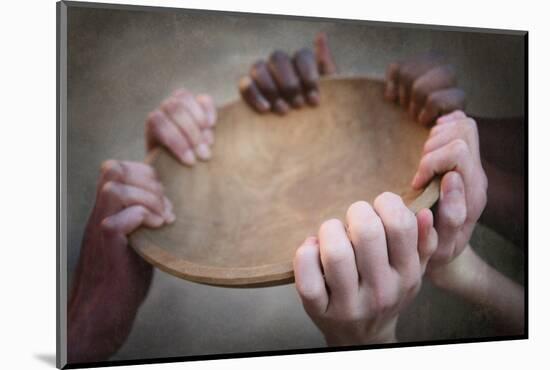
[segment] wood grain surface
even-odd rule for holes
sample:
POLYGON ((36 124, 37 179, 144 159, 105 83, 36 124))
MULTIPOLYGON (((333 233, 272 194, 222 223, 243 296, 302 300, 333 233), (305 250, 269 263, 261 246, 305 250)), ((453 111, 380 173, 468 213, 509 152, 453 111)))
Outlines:
POLYGON ((383 100, 383 82, 364 78, 325 79, 321 83, 321 103, 318 107, 296 110, 283 117, 272 114, 259 115, 240 100, 220 107, 212 160, 190 168, 182 166, 164 150, 156 151, 147 159, 156 169, 171 201, 177 218, 174 224, 155 230, 142 227, 130 236, 131 245, 142 257, 155 266, 173 275, 196 282, 215 285, 241 287, 277 285, 293 281, 292 260, 295 250, 307 236, 315 234, 322 221, 331 218, 343 219, 350 204, 359 200, 373 201, 378 194, 389 191, 402 195, 413 211, 432 206, 438 199, 439 181, 435 180, 422 192, 411 192, 410 182, 415 172, 429 130, 412 121, 399 107, 383 100))

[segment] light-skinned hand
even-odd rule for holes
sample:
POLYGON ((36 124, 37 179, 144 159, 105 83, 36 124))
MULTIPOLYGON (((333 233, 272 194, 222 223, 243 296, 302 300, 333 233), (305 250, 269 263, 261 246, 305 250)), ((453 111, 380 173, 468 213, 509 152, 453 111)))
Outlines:
POLYGON ((162 102, 160 106, 149 114, 146 123, 146 142, 148 151, 157 146, 163 146, 179 160, 182 164, 190 166, 194 165, 198 159, 207 160, 211 158, 211 146, 214 142, 214 130, 217 118, 215 105, 211 97, 204 94, 194 95, 185 89, 178 89, 162 102))
POLYGON ((435 175, 443 175, 441 185, 440 196, 435 213, 435 226, 439 236, 439 242, 437 250, 431 260, 430 269, 447 264, 462 252, 468 243, 474 228, 487 202, 487 191, 488 181, 482 166, 479 149, 479 141, 476 122, 461 111, 456 111, 439 118, 431 131, 428 139, 425 144, 422 158, 412 184, 413 188, 419 189, 426 185, 435 175))
POLYGON ((423 209, 415 216, 405 205, 400 197, 391 193, 382 193, 374 202, 374 206, 362 201, 352 204, 347 211, 345 226, 341 221, 334 219, 323 222, 317 235, 307 238, 297 250, 294 261, 296 287, 306 312, 324 335, 329 346, 395 342, 395 329, 399 313, 418 293, 425 268, 437 245, 437 235, 433 225, 431 210, 423 209))

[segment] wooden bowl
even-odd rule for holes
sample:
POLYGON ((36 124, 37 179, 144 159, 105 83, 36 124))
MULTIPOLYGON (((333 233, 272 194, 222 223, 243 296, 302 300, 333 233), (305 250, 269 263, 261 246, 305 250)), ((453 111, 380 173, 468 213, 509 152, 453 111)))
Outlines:
POLYGON ((424 191, 414 192, 409 187, 430 130, 412 121, 398 106, 383 99, 383 82, 363 78, 338 78, 321 81, 321 103, 318 107, 295 110, 283 117, 273 114, 257 114, 240 100, 220 107, 212 160, 189 168, 181 165, 163 149, 157 151, 147 159, 156 169, 174 208, 177 219, 174 224, 154 230, 142 227, 130 236, 131 246, 147 261, 164 271, 187 280, 214 285, 243 287, 277 285, 293 281, 292 261, 295 250, 308 235, 315 235, 322 221, 335 217, 343 219, 347 209, 354 201, 363 200, 371 202, 380 192, 389 191, 403 195, 408 206, 415 211, 433 206, 439 196, 439 181, 433 181, 424 191))

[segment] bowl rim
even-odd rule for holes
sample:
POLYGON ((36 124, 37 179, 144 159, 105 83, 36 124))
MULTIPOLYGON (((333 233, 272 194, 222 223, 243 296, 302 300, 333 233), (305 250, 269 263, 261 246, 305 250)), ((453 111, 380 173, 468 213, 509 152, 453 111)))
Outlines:
MULTIPOLYGON (((136 232, 142 228, 140 228, 129 235, 129 243, 135 252, 152 265, 167 273, 186 280, 209 285, 228 287, 258 287, 273 286, 291 283, 294 282, 293 261, 285 261, 251 267, 223 267, 198 264, 174 255, 157 245, 142 234, 138 236, 136 232)), ((415 214, 423 208, 431 208, 439 199, 440 177, 434 177, 423 190, 410 190, 400 196, 411 200, 408 206, 415 214)), ((384 82, 380 79, 364 76, 349 77, 337 77, 323 78, 323 81, 367 80, 373 82, 384 82)), ((164 148, 155 148, 147 156, 144 162, 152 166, 162 152, 168 153, 164 148)), ((238 98, 221 105, 218 110, 226 109, 235 104, 239 103, 242 99, 238 98)))

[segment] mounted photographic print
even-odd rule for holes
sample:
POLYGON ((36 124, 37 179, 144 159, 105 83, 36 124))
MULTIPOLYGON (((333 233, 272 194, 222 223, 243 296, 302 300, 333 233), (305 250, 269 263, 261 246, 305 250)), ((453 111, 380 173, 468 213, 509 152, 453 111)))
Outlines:
POLYGON ((64 2, 58 3, 58 368, 69 368, 318 352, 527 338, 526 296, 527 258, 527 32, 139 6, 64 2))

